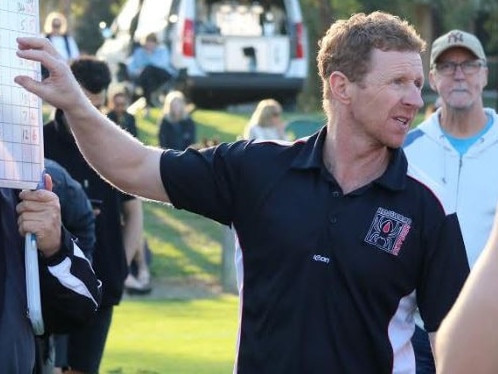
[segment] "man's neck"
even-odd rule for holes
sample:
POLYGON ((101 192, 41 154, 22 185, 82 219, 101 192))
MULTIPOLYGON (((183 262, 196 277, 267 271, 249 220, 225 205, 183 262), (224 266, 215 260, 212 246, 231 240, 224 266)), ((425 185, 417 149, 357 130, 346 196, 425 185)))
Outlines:
POLYGON ((353 191, 368 184, 382 175, 387 168, 390 158, 390 152, 386 146, 361 144, 361 141, 351 141, 355 137, 342 137, 335 134, 328 133, 325 141, 323 153, 323 160, 326 168, 334 177, 345 194, 353 191))
POLYGON ((482 107, 468 110, 456 110, 443 108, 440 113, 439 118, 441 128, 448 134, 456 138, 463 138, 461 139, 472 137, 484 128, 488 120, 487 116, 482 107))

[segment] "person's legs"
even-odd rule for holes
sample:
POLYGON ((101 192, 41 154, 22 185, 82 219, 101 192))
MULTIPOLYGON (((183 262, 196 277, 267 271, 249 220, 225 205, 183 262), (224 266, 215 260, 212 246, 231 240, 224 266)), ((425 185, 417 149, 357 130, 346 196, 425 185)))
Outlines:
POLYGON ((146 251, 148 247, 147 241, 144 239, 141 247, 139 251, 137 251, 134 261, 136 265, 137 269, 137 279, 144 284, 150 284, 150 274, 149 267, 146 256, 146 251))
POLYGON ((108 333, 112 320, 113 306, 104 306, 99 309, 95 316, 89 324, 76 332, 69 335, 68 348, 68 363, 71 369, 68 373, 77 374, 81 373, 88 374, 98 374, 99 368, 103 354, 108 333))
POLYGON ((55 366, 54 373, 59 374, 65 372, 68 368, 67 353, 68 335, 61 335, 55 334, 53 338, 55 353, 55 366))
POLYGON ((151 107, 155 106, 151 99, 152 93, 171 78, 171 74, 165 70, 154 66, 149 65, 144 68, 137 81, 140 86, 142 87, 147 106, 151 107))
POLYGON ((416 366, 416 374, 436 374, 435 366, 428 334, 427 332, 418 326, 416 326, 414 335, 411 340, 414 350, 415 354, 416 366))
POLYGON ((53 335, 46 335, 42 336, 36 336, 37 350, 37 355, 39 356, 37 359, 37 367, 35 370, 36 373, 45 374, 54 374, 55 372, 54 362, 55 354, 55 350, 54 346, 53 335))

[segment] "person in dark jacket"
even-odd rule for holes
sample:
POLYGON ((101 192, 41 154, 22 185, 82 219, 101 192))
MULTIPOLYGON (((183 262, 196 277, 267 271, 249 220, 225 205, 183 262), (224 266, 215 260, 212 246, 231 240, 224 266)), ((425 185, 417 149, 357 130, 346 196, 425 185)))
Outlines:
POLYGON ((69 173, 59 164, 53 160, 45 158, 45 170, 51 177, 53 181, 53 191, 59 198, 61 209, 61 215, 64 226, 72 235, 87 258, 91 259, 95 243, 95 216, 90 202, 81 184, 71 177, 69 173))
POLYGON ((160 121, 159 126, 159 144, 162 148, 167 149, 184 150, 196 142, 196 127, 194 122, 190 116, 184 94, 179 91, 172 91, 166 96, 163 108, 163 116, 160 121))
MULTIPOLYGON (((102 283, 102 304, 88 327, 72 333, 68 336, 67 349, 67 358, 60 354, 59 343, 56 350, 56 367, 70 366, 73 370, 88 373, 97 373, 99 368, 112 318, 113 307, 120 303, 124 288, 123 282, 129 273, 125 253, 125 246, 137 247, 141 239, 141 235, 125 235, 122 231, 133 230, 141 223, 141 217, 135 220, 132 211, 134 197, 122 193, 103 180, 88 164, 78 149, 74 138, 67 125, 65 116, 61 109, 57 109, 53 120, 44 125, 44 146, 45 156, 58 162, 81 184, 90 200, 94 202, 96 213, 96 242, 92 260, 95 271, 102 283), (126 217, 124 226, 122 222, 122 216, 126 217)), ((94 106, 101 108, 105 101, 105 93, 111 79, 109 68, 106 62, 87 56, 74 61, 71 65, 72 72, 94 106)))
MULTIPOLYGON (((45 158, 44 164, 45 170, 51 177, 53 182, 53 192, 58 196, 60 204, 62 222, 65 228, 71 233, 73 238, 87 259, 91 260, 95 243, 95 216, 90 202, 81 185, 69 175, 69 173, 58 163, 50 159, 45 158)), ((40 354, 38 358, 42 366, 41 374, 53 374, 55 365, 55 353, 56 349, 55 344, 65 344, 52 334, 45 334, 37 338, 40 354)))
MULTIPOLYGON (((127 251, 126 255, 129 268, 128 276, 125 280, 125 290, 131 294, 147 294, 151 292, 149 264, 147 263, 145 250, 146 248, 146 239, 138 242, 138 247, 127 247, 127 251)), ((131 114, 127 112, 128 104, 128 97, 125 92, 118 91, 112 96, 110 104, 110 110, 107 114, 108 118, 135 137, 138 137, 138 131, 135 117, 131 114)), ((130 210, 133 217, 140 215, 143 217, 143 212, 142 201, 138 199, 134 199, 134 201, 127 204, 127 211, 125 211, 125 217, 128 210, 130 210)), ((135 232, 130 235, 144 236, 141 233, 135 232)), ((143 233, 143 223, 140 228, 143 233)))
POLYGON ((134 136, 138 138, 138 132, 136 124, 136 120, 134 116, 126 111, 127 110, 129 103, 127 95, 123 92, 116 92, 112 97, 110 103, 110 110, 107 114, 107 117, 134 136))
POLYGON ((78 327, 84 326, 95 312, 100 302, 101 294, 101 285, 88 261, 69 233, 61 224, 61 213, 58 197, 52 191, 52 180, 48 174, 45 178, 46 190, 26 191, 20 192, 14 189, 0 188, 0 240, 2 244, 0 248, 0 353, 1 371, 7 373, 35 373, 36 347, 35 334, 26 313, 27 309, 26 277, 24 259, 25 235, 29 232, 36 235, 39 254, 39 270, 41 301, 44 328, 45 332, 69 332, 78 327))

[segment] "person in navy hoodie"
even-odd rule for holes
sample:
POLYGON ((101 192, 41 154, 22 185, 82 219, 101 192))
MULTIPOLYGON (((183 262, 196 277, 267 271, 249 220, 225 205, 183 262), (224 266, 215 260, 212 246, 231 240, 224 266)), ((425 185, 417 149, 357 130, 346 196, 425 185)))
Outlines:
POLYGON ((35 234, 37 239, 42 312, 46 333, 66 333, 85 326, 98 308, 101 298, 101 284, 88 261, 70 233, 61 225, 61 211, 58 197, 52 191, 52 180, 48 174, 45 177, 46 190, 26 191, 20 192, 14 189, 0 188, 0 240, 1 244, 0 249, 0 360, 3 373, 37 373, 41 364, 34 332, 27 314, 27 303, 24 249, 25 236, 28 232, 35 234))

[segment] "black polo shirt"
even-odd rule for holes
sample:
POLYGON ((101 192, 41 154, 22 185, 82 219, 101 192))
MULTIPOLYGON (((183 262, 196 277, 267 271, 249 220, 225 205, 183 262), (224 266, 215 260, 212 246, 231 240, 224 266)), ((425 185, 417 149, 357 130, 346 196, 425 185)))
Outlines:
POLYGON ((384 174, 372 183, 346 195, 323 165, 322 154, 326 128, 312 137, 289 144, 242 141, 200 151, 190 150, 185 152, 165 151, 161 160, 161 173, 164 185, 173 205, 205 216, 227 225, 234 224, 242 248, 244 273, 237 373, 362 373, 414 372, 415 363, 410 338, 414 330, 413 315, 418 305, 428 331, 435 331, 457 296, 469 270, 456 214, 447 214, 431 190, 407 169, 407 162, 402 150, 392 150, 391 162, 384 174))

